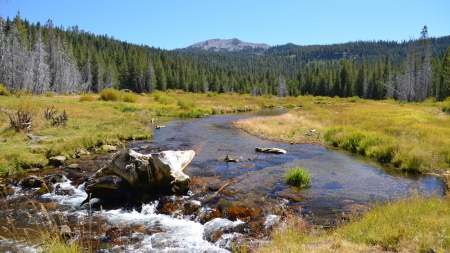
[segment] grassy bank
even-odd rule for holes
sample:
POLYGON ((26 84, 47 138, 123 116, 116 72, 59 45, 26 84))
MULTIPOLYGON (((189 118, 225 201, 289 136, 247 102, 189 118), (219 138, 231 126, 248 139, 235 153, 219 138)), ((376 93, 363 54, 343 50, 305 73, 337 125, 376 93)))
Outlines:
POLYGON ((289 113, 275 117, 246 119, 236 122, 235 126, 242 128, 251 133, 264 138, 297 143, 325 143, 367 156, 375 158, 384 163, 390 164, 399 169, 420 172, 445 173, 450 165, 450 138, 442 138, 450 135, 450 116, 442 111, 442 104, 438 103, 422 104, 412 104, 398 103, 394 101, 368 101, 352 98, 348 99, 303 97, 297 102, 304 105, 300 108, 291 110, 289 113))
POLYGON ((121 147, 126 140, 143 139, 151 139, 152 133, 151 118, 170 117, 195 118, 207 115, 249 111, 264 108, 273 108, 278 106, 293 107, 294 99, 277 100, 270 96, 262 97, 253 97, 249 95, 208 93, 208 94, 195 94, 178 91, 156 92, 152 94, 135 94, 108 89, 100 94, 67 95, 61 96, 50 93, 40 96, 9 93, 0 97, 0 174, 11 173, 32 168, 42 168, 48 165, 48 158, 58 155, 72 157, 81 150, 86 150, 90 152, 102 152, 102 145, 107 144, 121 147), (29 133, 26 129, 18 133, 10 125, 9 114, 15 115, 18 110, 28 112, 31 117, 31 132, 34 138, 30 140, 29 133), (56 110, 55 116, 66 112, 68 119, 66 124, 56 125, 44 115, 46 110, 56 110))
POLYGON ((311 229, 299 217, 290 217, 286 223, 282 223, 273 233, 273 238, 268 244, 261 246, 261 252, 391 252, 450 252, 450 216, 450 200, 432 196, 420 196, 414 193, 410 196, 395 201, 382 204, 378 203, 373 204, 371 210, 366 212, 359 218, 354 217, 350 223, 342 225, 334 230, 311 233, 311 229))

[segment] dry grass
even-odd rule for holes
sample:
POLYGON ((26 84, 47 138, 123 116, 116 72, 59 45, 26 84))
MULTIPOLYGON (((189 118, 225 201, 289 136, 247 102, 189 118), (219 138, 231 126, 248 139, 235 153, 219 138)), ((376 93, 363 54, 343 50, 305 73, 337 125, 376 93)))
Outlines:
POLYGON ((304 106, 290 111, 286 114, 281 116, 240 120, 235 125, 255 135, 268 139, 299 143, 329 143, 336 146, 376 158, 382 162, 389 163, 401 169, 423 172, 434 172, 441 173, 449 169, 450 163, 450 139, 441 137, 450 135, 450 116, 442 112, 441 108, 436 104, 429 105, 425 104, 401 104, 391 101, 362 101, 351 102, 341 99, 329 99, 319 101, 307 102, 303 101, 304 106), (309 129, 316 129, 315 135, 311 133, 309 129))
POLYGON ((391 252, 450 252, 450 203, 449 199, 432 196, 421 196, 413 192, 410 197, 406 197, 395 201, 382 204, 374 203, 371 209, 362 215, 362 217, 354 216, 353 221, 348 224, 342 224, 338 228, 328 231, 315 230, 313 233, 311 229, 300 217, 291 217, 272 232, 272 240, 268 243, 261 246, 260 252, 391 252))

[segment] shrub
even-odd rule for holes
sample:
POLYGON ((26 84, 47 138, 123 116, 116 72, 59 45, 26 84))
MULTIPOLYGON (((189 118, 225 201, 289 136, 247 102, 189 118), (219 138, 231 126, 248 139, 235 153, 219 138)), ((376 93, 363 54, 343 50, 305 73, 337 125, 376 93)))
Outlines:
POLYGON ((0 82, 0 95, 4 96, 8 96, 11 95, 10 91, 2 84, 0 82))
POLYGON ((287 184, 300 187, 306 186, 310 184, 311 178, 312 177, 310 173, 303 168, 299 166, 295 167, 297 168, 292 169, 285 174, 285 180, 287 184))
POLYGON ((137 98, 136 94, 135 94, 131 92, 127 92, 129 93, 125 93, 122 100, 125 102, 129 102, 132 103, 136 102, 138 98, 137 98))
POLYGON ((177 105, 181 107, 180 108, 185 110, 192 109, 196 107, 196 103, 195 100, 183 99, 179 99, 177 105))
POLYGON ((121 95, 120 91, 114 90, 116 89, 108 88, 101 91, 100 96, 101 100, 110 101, 116 101, 120 100, 121 96, 121 95))
POLYGON ((87 101, 93 101, 94 99, 94 97, 90 94, 84 94, 82 95, 81 95, 79 100, 80 102, 87 101))

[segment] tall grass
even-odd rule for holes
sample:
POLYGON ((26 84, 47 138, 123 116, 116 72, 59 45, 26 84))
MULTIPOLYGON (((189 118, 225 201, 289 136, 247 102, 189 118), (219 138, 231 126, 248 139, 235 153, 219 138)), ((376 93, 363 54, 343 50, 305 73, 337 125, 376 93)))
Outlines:
POLYGON ((287 184, 299 187, 303 187, 309 185, 312 177, 310 173, 305 169, 299 166, 296 167, 286 172, 285 176, 285 180, 287 184))
POLYGON ((441 103, 408 104, 391 101, 367 101, 356 99, 345 100, 337 98, 316 98, 307 96, 297 98, 302 107, 291 110, 285 115, 272 117, 247 119, 236 122, 235 126, 242 128, 255 135, 270 139, 298 143, 329 143, 334 146, 377 159, 382 162, 390 164, 400 169, 417 172, 431 172, 440 173, 446 170, 450 165, 450 139, 441 137, 450 135, 450 117, 440 110, 441 103), (310 133, 308 129, 316 129, 315 134, 310 133))
POLYGON ((351 223, 343 223, 333 230, 311 233, 312 229, 304 226, 300 217, 295 217, 287 222, 282 224, 272 232, 272 240, 267 244, 261 245, 261 252, 391 252, 450 252, 450 203, 449 199, 435 196, 421 196, 413 191, 410 196, 384 203, 378 202, 373 203, 370 210, 360 215, 353 215, 351 223))

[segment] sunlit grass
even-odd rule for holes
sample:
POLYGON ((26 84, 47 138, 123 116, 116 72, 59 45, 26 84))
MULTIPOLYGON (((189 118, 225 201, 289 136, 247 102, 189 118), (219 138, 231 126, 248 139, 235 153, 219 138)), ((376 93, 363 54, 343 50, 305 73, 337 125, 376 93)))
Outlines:
POLYGON ((70 95, 65 96, 57 95, 50 97, 44 96, 32 96, 24 94, 20 96, 0 96, 0 107, 6 110, 16 110, 22 106, 32 109, 33 116, 32 123, 32 131, 34 136, 39 137, 40 142, 30 142, 26 132, 18 133, 11 129, 7 113, 0 112, 0 172, 5 173, 18 171, 35 167, 44 168, 50 156, 62 155, 72 158, 80 147, 93 152, 101 151, 100 146, 104 144, 122 146, 125 140, 144 139, 152 138, 152 131, 150 122, 152 118, 165 116, 169 117, 196 118, 214 114, 241 112, 261 109, 268 101, 275 106, 286 106, 290 104, 295 104, 291 98, 281 99, 272 99, 272 97, 254 97, 249 95, 229 94, 217 94, 211 97, 204 94, 195 94, 172 90, 165 92, 156 91, 152 94, 141 94, 127 93, 111 89, 104 89, 101 94, 85 94, 80 96, 70 95), (61 113, 65 110, 69 119, 66 127, 55 127, 43 117, 44 110, 53 107, 61 113), (126 94, 131 98, 123 101, 126 94))
POLYGON ((309 185, 311 180, 311 175, 308 171, 303 168, 299 166, 296 167, 286 172, 285 176, 285 180, 287 184, 299 187, 303 187, 309 185))
POLYGON ((304 98, 298 97, 299 103, 303 103, 303 107, 291 110, 285 115, 271 117, 246 119, 238 121, 235 125, 251 133, 264 138, 300 143, 329 143, 335 146, 375 158, 382 162, 391 164, 401 169, 422 172, 441 172, 447 170, 450 165, 450 138, 442 138, 450 135, 450 115, 442 112, 441 108, 435 104, 413 104, 397 103, 393 101, 370 101, 358 100, 350 102, 343 99, 323 99, 311 102, 311 98, 304 98), (316 129, 315 134, 310 133, 309 129, 316 129))
POLYGON ((413 192, 411 196, 384 203, 373 203, 370 210, 359 216, 355 215, 350 223, 341 225, 332 230, 312 233, 302 222, 301 218, 297 217, 291 218, 287 223, 283 223, 273 231, 272 240, 267 244, 261 246, 261 252, 386 252, 429 252, 430 248, 437 252, 450 252, 450 203, 449 199, 433 196, 421 196, 413 192))

